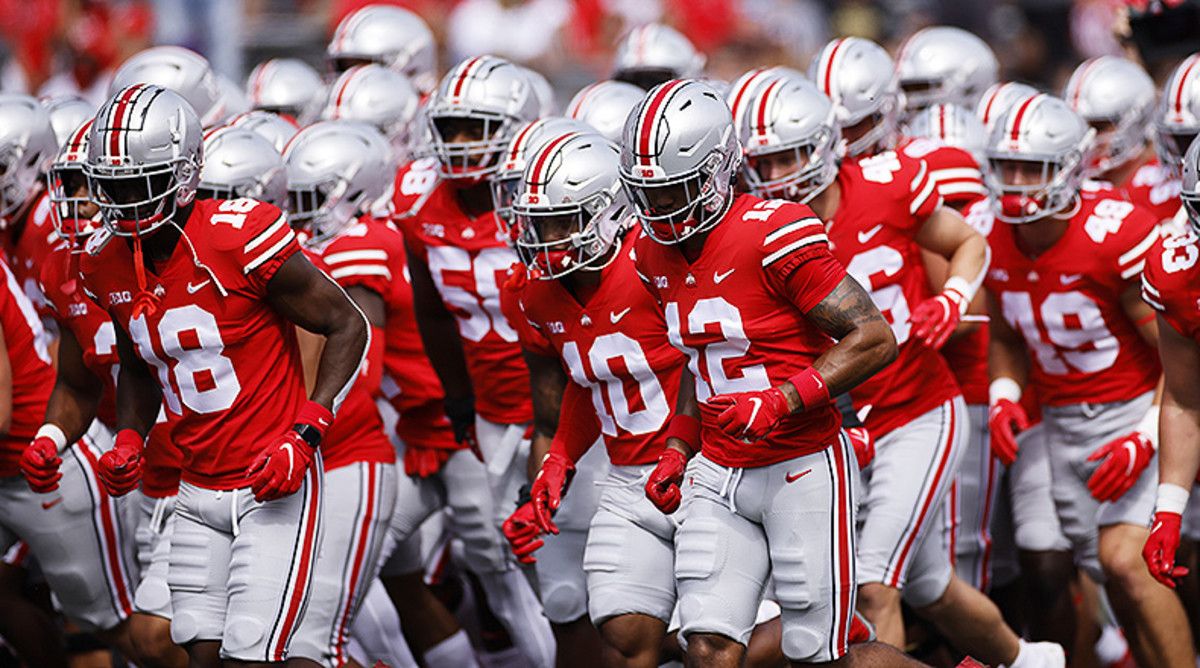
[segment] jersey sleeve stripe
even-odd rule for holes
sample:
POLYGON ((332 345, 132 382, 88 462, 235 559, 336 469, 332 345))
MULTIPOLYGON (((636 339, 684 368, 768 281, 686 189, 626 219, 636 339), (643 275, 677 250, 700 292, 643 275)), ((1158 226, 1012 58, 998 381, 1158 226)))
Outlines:
POLYGON ((281 215, 278 219, 244 246, 244 252, 248 254, 270 239, 282 228, 287 226, 285 215, 281 215))
POLYGON ((331 265, 354 261, 373 260, 385 261, 389 258, 387 252, 383 250, 363 249, 338 252, 329 254, 323 258, 326 263, 331 265))
POLYGON ((791 253, 803 247, 817 243, 828 243, 828 237, 822 233, 807 236, 793 242, 769 255, 763 259, 762 264, 765 267, 787 256, 791 253))
POLYGON ((938 185, 938 190, 943 196, 967 193, 974 193, 982 195, 990 194, 988 190, 982 183, 966 181, 968 182, 943 183, 938 185))
POLYGON ((260 255, 245 266, 243 270, 246 275, 250 273, 266 262, 295 238, 294 232, 289 229, 286 235, 260 255))
POLYGON ((809 217, 786 224, 766 235, 763 241, 764 246, 768 245, 793 232, 808 226, 824 226, 817 217, 809 217))
POLYGON ((1160 302, 1161 297, 1158 292, 1150 283, 1143 273, 1142 280, 1142 289, 1141 294, 1142 300, 1153 308, 1158 311, 1166 311, 1165 306, 1160 302))
POLYGON ((1118 258, 1118 266, 1122 267, 1135 261, 1141 260, 1144 255, 1158 239, 1160 235, 1160 231, 1157 226, 1146 237, 1131 249, 1118 258))
POLYGON ((923 183, 927 175, 928 169, 927 163, 923 160, 919 162, 919 170, 918 172, 910 184, 909 192, 916 191, 919 185, 923 183))
POLYGON ((1122 279, 1129 279, 1141 273, 1145 264, 1145 260, 1143 259, 1121 271, 1120 275, 1122 279))
POLYGON ((965 179, 982 180, 982 172, 978 169, 967 167, 961 168, 950 168, 935 170, 930 173, 930 177, 937 181, 965 179))
POLYGON ((921 190, 911 202, 909 206, 910 214, 914 214, 923 207, 926 202, 935 190, 936 182, 932 179, 927 179, 924 184, 921 190))
POLYGON ((350 276, 382 276, 390 280, 392 275, 386 266, 378 265, 369 265, 361 264, 359 265, 347 265, 331 269, 329 273, 332 278, 339 279, 350 276))

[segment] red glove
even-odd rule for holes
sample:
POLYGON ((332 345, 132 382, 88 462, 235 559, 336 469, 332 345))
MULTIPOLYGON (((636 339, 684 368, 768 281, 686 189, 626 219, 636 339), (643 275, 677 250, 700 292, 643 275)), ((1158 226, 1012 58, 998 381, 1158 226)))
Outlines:
POLYGON ((145 440, 139 433, 131 429, 123 429, 116 434, 114 447, 99 458, 98 473, 107 491, 114 496, 121 496, 130 492, 137 488, 141 478, 143 461, 142 456, 145 440))
POLYGON ((1018 404, 1008 399, 998 399, 990 408, 988 423, 990 436, 990 445, 992 452, 1005 466, 1010 466, 1015 460, 1019 449, 1015 435, 1029 427, 1029 421, 1023 408, 1018 404))
POLYGON ((1143 549, 1142 554, 1152 576, 1167 587, 1175 588, 1176 584, 1175 579, 1185 577, 1189 571, 1186 567, 1176 565, 1176 553, 1180 544, 1181 524, 1181 515, 1177 513, 1160 511, 1155 514, 1151 532, 1143 549))
POLYGON ((537 559, 532 554, 544 544, 534 514, 532 502, 526 502, 518 507, 504 522, 502 526, 502 531, 509 543, 514 554, 520 563, 527 564, 535 564, 537 559))
POLYGON ((790 413, 785 396, 781 390, 775 387, 765 390, 717 395, 708 400, 708 405, 720 411, 716 419, 719 427, 728 435, 748 442, 760 439, 768 434, 780 420, 790 413))
POLYGON ((426 478, 439 472, 454 451, 435 448, 421 447, 406 444, 403 460, 406 475, 418 478, 426 478))
POLYGON ((58 454, 58 447, 52 439, 46 436, 36 437, 26 448, 20 462, 20 469, 31 489, 35 492, 43 494, 53 492, 59 488, 58 482, 63 477, 59 469, 62 461, 58 454))
POLYGON ((314 449, 333 420, 333 413, 319 404, 309 401, 301 409, 292 428, 272 441, 256 458, 245 473, 251 480, 251 488, 257 501, 264 502, 281 498, 296 493, 301 487, 314 455, 314 449), (301 430, 313 434, 314 444, 307 441, 300 434, 301 430))
POLYGON ((679 508, 681 497, 680 484, 682 484, 688 458, 681 452, 673 448, 667 448, 662 453, 655 468, 651 473, 645 487, 646 496, 663 514, 670 514, 679 508))
POLYGON ((544 458, 539 471, 531 486, 530 493, 535 522, 542 532, 558 535, 559 531, 553 521, 553 513, 560 506, 563 494, 575 471, 575 464, 563 453, 551 450, 544 458))
POLYGON ((940 349, 945 343, 960 321, 968 303, 964 295, 956 288, 946 288, 942 293, 918 304, 913 310, 909 319, 913 326, 911 336, 932 349, 940 349))
POLYGON ((1088 488, 1094 498, 1100 501, 1115 501, 1130 489, 1154 456, 1154 447, 1147 435, 1139 431, 1135 431, 1105 444, 1089 456, 1087 461, 1104 460, 1089 478, 1088 488))
POLYGON ((860 470, 866 468, 871 462, 875 455, 875 448, 873 440, 869 431, 864 427, 850 427, 845 430, 853 447, 860 470))

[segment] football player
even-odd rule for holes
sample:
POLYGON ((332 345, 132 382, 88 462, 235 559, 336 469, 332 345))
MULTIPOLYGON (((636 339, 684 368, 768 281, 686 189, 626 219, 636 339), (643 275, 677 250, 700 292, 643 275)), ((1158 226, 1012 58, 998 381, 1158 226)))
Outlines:
POLYGON ((415 312, 424 347, 445 391, 444 407, 458 441, 470 445, 485 464, 487 487, 474 482, 470 492, 490 491, 491 501, 476 499, 471 504, 494 514, 491 532, 477 526, 480 557, 470 563, 487 591, 489 601, 526 659, 541 667, 554 662, 551 634, 528 582, 511 561, 499 528, 510 511, 526 474, 529 443, 527 432, 532 416, 526 369, 515 331, 499 309, 499 290, 509 268, 517 259, 496 223, 488 178, 496 171, 517 127, 536 118, 538 102, 525 72, 500 58, 485 56, 464 60, 442 78, 427 114, 434 158, 413 161, 396 175, 394 211, 408 250, 415 312))
POLYGON ((410 134, 420 103, 419 94, 407 78, 400 73, 380 65, 370 64, 356 66, 345 71, 332 85, 330 94, 319 116, 325 120, 336 120, 340 119, 364 122, 377 128, 390 142, 395 163, 400 164, 407 161, 411 151, 410 145, 414 138, 410 134))
POLYGON ((632 28, 617 45, 614 55, 611 78, 615 80, 630 83, 647 90, 670 79, 701 76, 706 60, 704 54, 698 51, 688 38, 672 27, 658 23, 650 23, 632 28))
POLYGON ((215 666, 223 662, 277 662, 286 659, 311 589, 321 516, 321 441, 365 357, 369 335, 365 319, 343 291, 305 259, 285 218, 275 206, 249 199, 194 200, 203 158, 200 121, 184 98, 157 85, 135 84, 121 90, 102 107, 93 123, 84 170, 91 194, 99 206, 106 228, 92 234, 80 263, 84 289, 112 318, 120 364, 117 386, 117 431, 114 447, 100 458, 99 468, 107 491, 118 496, 134 489, 142 475, 146 435, 163 405, 176 420, 171 437, 183 453, 183 466, 172 531, 169 576, 172 639, 187 650, 192 665, 215 666), (327 337, 310 399, 306 398, 295 325, 327 337))
POLYGON ((1041 405, 1057 514, 1081 566, 1105 587, 1139 664, 1182 666, 1194 663, 1189 627, 1177 597, 1157 585, 1136 558, 1149 533, 1145 521, 1153 511, 1158 411, 1154 394, 1160 378, 1153 313, 1139 298, 1137 279, 1159 232, 1153 215, 1107 190, 1080 194, 1094 131, 1060 99, 1039 95, 1023 100, 999 118, 989 137, 988 153, 999 204, 989 238, 994 260, 986 281, 991 311, 991 427, 993 434, 1013 434, 1026 420, 1018 403, 1027 384, 1036 388, 1041 405))
POLYGON ((257 64, 247 77, 245 89, 252 110, 262 110, 286 116, 300 123, 305 123, 315 115, 325 96, 325 88, 317 71, 302 60, 291 58, 273 58, 257 64))
POLYGON ((346 15, 339 23, 326 49, 326 57, 332 71, 339 74, 356 65, 375 63, 397 71, 406 76, 423 96, 431 94, 438 83, 436 69, 437 49, 432 32, 421 17, 413 12, 398 6, 384 4, 364 6, 346 15))
POLYGON ((912 116, 935 104, 953 104, 972 109, 986 89, 997 82, 999 65, 995 55, 985 41, 976 35, 960 28, 948 26, 930 26, 917 31, 902 44, 896 59, 895 75, 903 95, 905 115, 912 116))
POLYGON ((1179 210, 1179 172, 1159 163, 1148 140, 1148 132, 1154 111, 1156 94, 1154 83, 1142 67, 1132 61, 1116 56, 1099 56, 1085 61, 1076 68, 1062 93, 1062 99, 1096 131, 1096 145, 1087 175, 1120 192, 1133 203, 1151 212, 1160 220, 1172 219, 1179 210))
POLYGON ((905 646, 900 596, 957 645, 990 663, 1016 665, 1063 665, 1062 649, 1055 645, 1026 645, 1005 625, 996 607, 981 593, 956 576, 952 567, 943 504, 964 448, 966 411, 958 386, 938 351, 964 314, 987 269, 987 242, 956 213, 943 206, 927 164, 891 150, 838 164, 834 153, 838 138, 833 105, 812 83, 777 78, 754 92, 739 132, 748 154, 743 174, 755 193, 807 203, 825 221, 830 249, 883 312, 899 345, 899 360, 860 384, 851 393, 876 443, 876 456, 870 467, 858 546, 859 609, 874 623, 881 640, 899 648, 905 646), (948 262, 947 276, 939 294, 930 289, 920 250, 936 253, 948 262))
POLYGON ((769 574, 782 612, 782 651, 791 662, 827 662, 884 650, 877 644, 847 645, 855 595, 855 522, 858 480, 854 451, 840 429, 840 417, 831 399, 872 375, 895 357, 895 339, 869 297, 832 257, 821 221, 805 206, 733 193, 733 181, 742 157, 730 111, 716 90, 696 80, 673 80, 654 88, 628 118, 623 140, 619 175, 645 234, 635 242, 635 268, 663 314, 671 344, 686 353, 694 384, 682 384, 673 410, 700 420, 700 451, 683 471, 688 439, 670 438, 658 468, 650 478, 664 496, 681 487, 683 520, 675 536, 675 569, 688 662, 708 666, 739 665, 769 574))
POLYGON ((565 116, 585 123, 610 141, 619 143, 625 120, 633 106, 644 97, 645 91, 637 86, 622 81, 610 80, 603 80, 589 85, 580 90, 568 103, 565 116))
MULTIPOLYGON (((323 121, 305 128, 289 143, 282 162, 286 163, 290 224, 306 233, 303 243, 313 262, 337 282, 364 313, 373 331, 363 376, 352 387, 322 445, 325 480, 323 528, 312 593, 290 653, 333 668, 346 664, 348 634, 367 591, 379 571, 384 543, 397 496, 396 453, 385 433, 375 400, 383 370, 386 318, 385 294, 393 292, 389 272, 378 272, 380 252, 360 240, 369 234, 368 224, 354 224, 388 188, 393 165, 387 139, 372 126, 352 121, 323 121)), ((301 335, 301 346, 305 359, 313 359, 322 342, 311 335, 301 335)))
POLYGON ((155 46, 143 50, 133 55, 117 69, 109 85, 110 98, 119 91, 138 83, 161 86, 173 91, 184 98, 197 114, 203 128, 208 129, 222 124, 225 118, 230 115, 222 101, 222 93, 217 78, 206 58, 187 48, 175 46, 155 46))

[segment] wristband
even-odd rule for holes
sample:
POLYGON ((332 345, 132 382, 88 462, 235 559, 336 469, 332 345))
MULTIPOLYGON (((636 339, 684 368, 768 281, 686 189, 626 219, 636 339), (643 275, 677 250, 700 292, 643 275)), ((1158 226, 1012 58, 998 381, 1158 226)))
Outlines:
POLYGON ((999 377, 992 381, 989 386, 989 405, 994 405, 1001 400, 1007 400, 1017 404, 1020 400, 1022 395, 1022 389, 1018 383, 1013 379, 1008 377, 999 377))
POLYGON ((791 383, 796 390, 799 396, 802 410, 809 410, 817 406, 828 404, 832 401, 828 385, 814 367, 808 367, 789 378, 787 382, 791 383))
POLYGON ((62 453, 66 449, 67 443, 67 437, 61 428, 56 425, 47 423, 42 426, 35 434, 35 439, 44 437, 50 439, 54 444, 58 453, 62 453))
POLYGON ((1157 496, 1155 512, 1166 512, 1181 515, 1186 508, 1190 495, 1190 491, 1182 487, 1169 483, 1159 483, 1157 491, 1157 496))
POLYGON ((671 419, 668 424, 665 436, 668 438, 675 438, 681 440, 692 450, 696 450, 700 440, 701 425, 698 419, 689 415, 675 414, 671 419))
POLYGON ((1135 323, 1134 325, 1141 326, 1148 324, 1156 319, 1157 314, 1153 312, 1139 319, 1135 323))
POLYGON ((308 425, 315 429, 319 436, 323 436, 333 420, 333 413, 315 401, 308 400, 301 408, 294 421, 295 425, 308 425))
POLYGON ((973 298, 976 291, 965 279, 959 276, 950 276, 943 285, 943 292, 954 292, 961 296, 961 301, 955 301, 960 310, 960 315, 964 314, 969 306, 973 298))
POLYGON ((1156 405, 1152 405, 1137 426, 1137 430, 1148 438, 1155 449, 1157 451, 1159 436, 1159 426, 1160 406, 1156 405))

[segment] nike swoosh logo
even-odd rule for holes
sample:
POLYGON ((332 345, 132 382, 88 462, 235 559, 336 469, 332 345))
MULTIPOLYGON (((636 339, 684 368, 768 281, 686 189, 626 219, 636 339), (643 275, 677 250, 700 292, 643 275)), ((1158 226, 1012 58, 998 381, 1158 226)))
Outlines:
POLYGON ((196 284, 188 283, 186 287, 189 294, 194 294, 201 289, 207 285, 212 281, 210 280, 206 280, 196 284))
POLYGON ((289 460, 287 480, 290 480, 294 463, 294 451, 292 443, 286 442, 281 445, 281 448, 286 450, 289 460))
POLYGON ((1068 275, 1060 275, 1061 284, 1066 285, 1076 282, 1082 278, 1082 274, 1072 274, 1068 275))
POLYGON ((714 284, 719 284, 722 282, 736 270, 736 268, 727 271, 723 273, 719 272, 714 272, 713 278, 714 284))
POLYGON ((53 500, 46 502, 42 502, 41 505, 44 510, 47 510, 57 505, 62 502, 63 498, 61 496, 53 500))
POLYGON ((615 325, 622 319, 631 311, 631 307, 628 307, 622 311, 618 312, 610 312, 610 317, 611 323, 615 325))
POLYGON ((868 242, 879 232, 883 229, 884 225, 881 223, 868 230, 857 232, 857 238, 859 243, 864 244, 868 242))
POLYGON ((753 424, 762 404, 762 400, 757 397, 750 397, 749 400, 754 406, 747 422, 747 427, 753 424))
POLYGON ((1127 467, 1125 474, 1127 477, 1132 474, 1137 457, 1137 452, 1133 443, 1127 443, 1123 445, 1128 454, 1127 467))
POLYGON ((785 475, 786 483, 792 483, 810 473, 811 473, 812 469, 810 468, 798 473, 789 473, 785 475))

